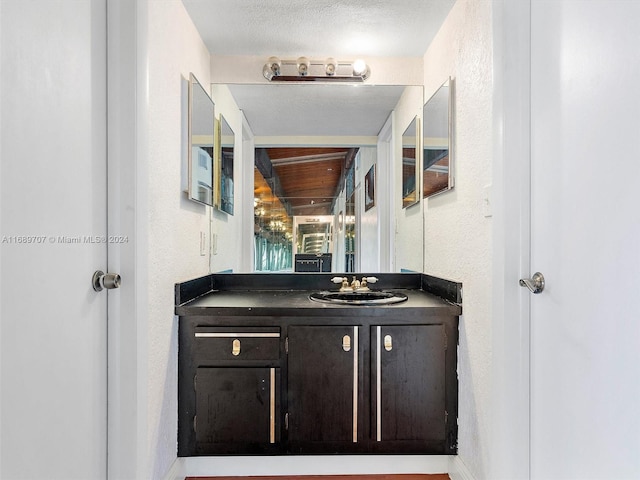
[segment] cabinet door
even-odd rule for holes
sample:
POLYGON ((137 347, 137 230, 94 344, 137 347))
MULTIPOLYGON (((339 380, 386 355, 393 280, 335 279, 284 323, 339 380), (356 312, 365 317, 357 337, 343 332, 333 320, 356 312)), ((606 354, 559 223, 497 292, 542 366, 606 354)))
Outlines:
POLYGON ((357 443, 359 436, 359 425, 358 421, 361 385, 361 370, 360 351, 358 337, 359 327, 349 326, 291 326, 288 332, 288 438, 291 450, 297 453, 303 452, 350 451, 357 450, 357 443))
POLYGON ((372 328, 374 366, 372 366, 374 377, 372 382, 375 395, 373 410, 375 417, 374 421, 375 429, 373 433, 376 441, 390 443, 401 451, 404 445, 408 451, 423 451, 427 453, 435 453, 444 448, 446 419, 445 404, 445 361, 446 339, 443 325, 406 325, 404 326, 378 326, 372 328))
POLYGON ((257 453, 270 451, 280 438, 277 417, 279 410, 279 368, 224 367, 216 368, 198 368, 196 380, 196 414, 194 422, 196 437, 196 453, 257 453))

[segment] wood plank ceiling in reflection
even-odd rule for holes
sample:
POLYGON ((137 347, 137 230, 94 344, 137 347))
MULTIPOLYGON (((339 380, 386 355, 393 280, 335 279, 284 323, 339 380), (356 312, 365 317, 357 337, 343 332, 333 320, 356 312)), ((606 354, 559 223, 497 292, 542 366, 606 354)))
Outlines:
MULTIPOLYGON (((356 152, 357 148, 334 148, 286 147, 265 149, 272 169, 270 175, 266 175, 267 181, 276 191, 271 193, 279 197, 283 204, 287 204, 292 215, 330 215, 334 199, 341 189, 345 167, 352 162, 356 152)), ((261 199, 261 192, 255 190, 256 198, 261 199)), ((262 169, 268 168, 263 165, 262 169)))

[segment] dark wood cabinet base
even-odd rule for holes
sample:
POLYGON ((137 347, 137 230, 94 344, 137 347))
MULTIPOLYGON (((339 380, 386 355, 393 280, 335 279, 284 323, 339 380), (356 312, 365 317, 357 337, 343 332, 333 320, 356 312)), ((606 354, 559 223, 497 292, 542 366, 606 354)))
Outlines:
POLYGON ((396 305, 364 307, 325 305, 309 300, 310 291, 285 289, 294 285, 322 286, 331 281, 326 274, 300 274, 296 276, 260 275, 215 275, 176 286, 176 312, 179 316, 178 391, 178 456, 219 455, 372 454, 457 454, 457 357, 459 305, 459 284, 414 274, 379 274, 379 284, 386 289, 399 289, 407 295, 407 301, 396 305), (444 300, 421 289, 426 281, 449 296, 444 300))
POLYGON ((415 315, 402 321, 373 317, 330 317, 319 319, 292 317, 234 317, 188 316, 179 318, 179 456, 242 454, 270 455, 291 454, 455 454, 457 450, 457 389, 456 356, 458 318, 454 316, 423 318, 415 315), (222 334, 231 336, 196 336, 201 332, 222 334), (278 337, 259 337, 265 333, 278 332, 278 337), (240 353, 225 355, 234 350, 234 340, 240 353))

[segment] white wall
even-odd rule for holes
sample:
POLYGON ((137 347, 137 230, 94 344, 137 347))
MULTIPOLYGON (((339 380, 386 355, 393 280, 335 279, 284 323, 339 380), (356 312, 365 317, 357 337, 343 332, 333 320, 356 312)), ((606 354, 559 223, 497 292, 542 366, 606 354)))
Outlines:
MULTIPOLYGON (((395 256, 394 261, 395 271, 408 270, 421 272, 423 268, 423 252, 421 247, 423 236, 423 230, 422 201, 407 208, 402 208, 402 145, 402 135, 417 115, 420 120, 422 115, 423 93, 421 88, 410 87, 405 90, 395 109, 392 141, 394 145, 394 153, 392 161, 394 162, 394 173, 393 178, 383 180, 395 182, 392 190, 395 221, 395 256)), ((417 150, 416 161, 420 164, 421 153, 417 150)), ((421 175, 416 180, 417 185, 421 185, 421 175)))
POLYGON ((147 377, 148 471, 145 478, 162 478, 176 458, 177 444, 177 319, 174 315, 173 287, 175 283, 209 273, 209 255, 200 256, 200 232, 204 232, 208 239, 210 208, 188 200, 181 187, 181 174, 187 154, 186 132, 187 108, 187 82, 192 71, 207 91, 210 82, 209 53, 188 16, 180 0, 168 0, 160 2, 148 1, 148 80, 149 84, 148 115, 148 218, 139 218, 137 222, 148 223, 148 318, 138 319, 147 323, 148 338, 147 377))
MULTIPOLYGON (((357 206, 359 210, 360 222, 359 238, 357 242, 360 248, 357 254, 360 259, 360 272, 379 272, 380 238, 378 232, 378 216, 379 208, 374 206, 365 212, 365 177, 371 167, 377 163, 377 148, 365 147, 359 149, 357 163, 358 167, 355 172, 355 177, 356 191, 359 196, 357 206)), ((377 197, 376 202, 378 205, 383 200, 377 197)))
POLYGON ((492 35, 491 2, 486 0, 458 0, 424 56, 425 74, 424 78, 425 98, 429 98, 449 76, 455 77, 455 188, 451 191, 431 198, 424 202, 424 273, 463 282, 463 316, 460 323, 459 370, 459 458, 477 479, 487 478, 491 374, 491 237, 492 219, 483 215, 484 187, 491 183, 492 156, 492 35))
MULTIPOLYGON (((249 165, 244 172, 243 157, 246 158, 243 152, 244 144, 242 140, 242 133, 243 117, 226 85, 211 85, 212 97, 215 103, 215 116, 219 119, 222 114, 234 133, 234 215, 229 215, 219 210, 214 208, 212 212, 212 234, 216 245, 215 252, 211 257, 211 272, 230 270, 236 272, 240 271, 241 257, 246 256, 252 256, 252 251, 242 252, 240 246, 243 233, 243 215, 245 201, 252 199, 252 195, 242 189, 243 182, 241 177, 248 171, 253 179, 253 165, 249 165)), ((249 220, 253 223, 253 219, 249 220)))

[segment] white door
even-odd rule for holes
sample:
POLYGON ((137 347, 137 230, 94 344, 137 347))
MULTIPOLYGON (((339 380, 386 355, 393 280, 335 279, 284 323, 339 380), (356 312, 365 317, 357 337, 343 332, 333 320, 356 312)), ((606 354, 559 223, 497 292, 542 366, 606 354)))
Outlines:
POLYGON ((629 0, 532 0, 532 48, 532 131, 531 272, 542 271, 547 282, 543 293, 531 296, 531 479, 640 479, 640 235, 640 27, 640 2, 629 0))
POLYGON ((1 54, 1 259, 1 331, 0 477, 4 479, 106 479, 107 442, 107 294, 94 292, 91 285, 92 272, 107 267, 106 222, 106 8, 104 0, 79 1, 75 0, 4 0, 0 1, 1 54))

